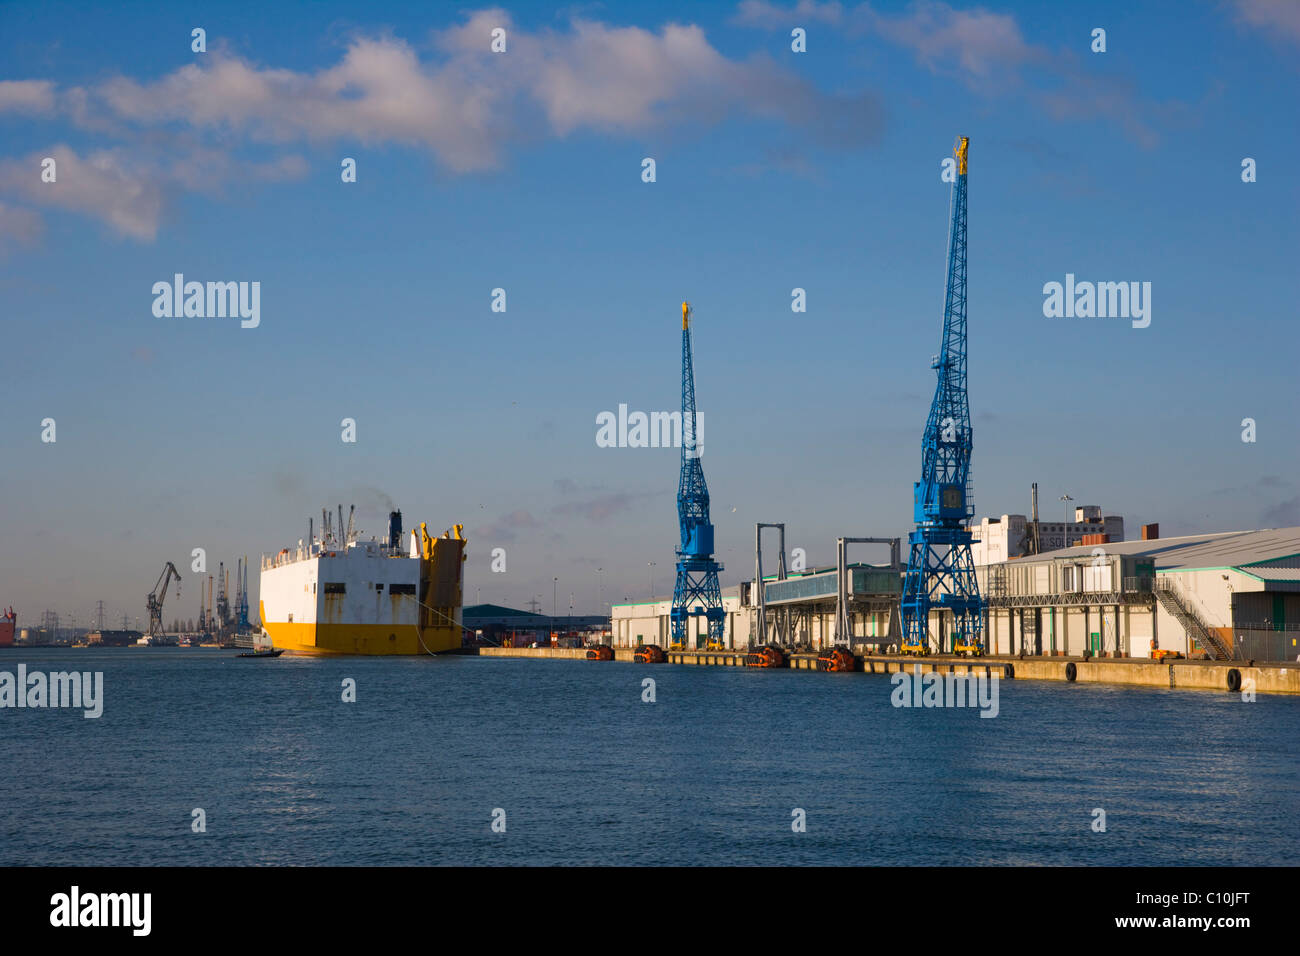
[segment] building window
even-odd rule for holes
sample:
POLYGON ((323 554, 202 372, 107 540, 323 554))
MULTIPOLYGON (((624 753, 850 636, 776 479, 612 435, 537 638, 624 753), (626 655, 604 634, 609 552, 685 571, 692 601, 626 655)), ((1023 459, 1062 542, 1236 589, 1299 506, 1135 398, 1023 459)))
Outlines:
POLYGON ((327 594, 346 594, 346 585, 342 582, 323 582, 323 593, 327 594))
POLYGON ((397 594, 413 595, 417 592, 414 584, 395 584, 390 584, 389 591, 390 595, 399 595, 397 594))

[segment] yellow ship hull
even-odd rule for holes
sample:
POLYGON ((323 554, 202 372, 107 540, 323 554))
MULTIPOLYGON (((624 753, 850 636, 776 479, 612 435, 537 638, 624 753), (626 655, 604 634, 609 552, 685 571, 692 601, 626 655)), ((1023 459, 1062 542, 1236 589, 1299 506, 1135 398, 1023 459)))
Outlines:
POLYGON ((461 647, 460 630, 454 627, 426 628, 422 631, 414 627, 396 627, 380 624, 327 624, 266 622, 262 625, 270 636, 274 647, 296 654, 313 655, 405 655, 436 654, 461 647))

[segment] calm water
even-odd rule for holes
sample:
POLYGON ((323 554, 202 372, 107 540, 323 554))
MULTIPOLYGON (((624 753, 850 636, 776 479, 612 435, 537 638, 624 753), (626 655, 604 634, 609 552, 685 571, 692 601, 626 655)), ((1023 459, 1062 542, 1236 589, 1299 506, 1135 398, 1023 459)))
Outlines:
POLYGON ((106 702, 98 721, 71 710, 0 710, 0 865, 35 864, 1296 864, 1293 825, 1300 806, 1300 698, 1262 696, 1252 705, 1227 694, 1003 681, 997 719, 979 719, 977 710, 895 710, 887 677, 603 663, 452 658, 246 661, 214 650, 77 650, 3 652, 0 669, 103 670, 106 702), (641 702, 642 677, 656 678, 657 703, 641 702), (357 681, 357 703, 339 701, 345 676, 357 681), (206 810, 207 833, 190 832, 191 810, 206 810), (1107 833, 1090 831, 1094 806, 1107 811, 1107 833), (490 832, 492 809, 507 812, 507 833, 490 832), (791 832, 791 809, 807 812, 807 833, 791 832))

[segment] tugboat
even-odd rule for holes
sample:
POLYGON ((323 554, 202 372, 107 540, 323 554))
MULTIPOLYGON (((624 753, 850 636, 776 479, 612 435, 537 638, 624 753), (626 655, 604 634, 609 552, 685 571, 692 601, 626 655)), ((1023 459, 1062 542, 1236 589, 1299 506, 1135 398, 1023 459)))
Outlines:
POLYGON ((265 647, 237 654, 236 657, 241 658, 273 658, 278 657, 284 653, 284 649, 271 647, 265 647))
POLYGON ((788 659, 784 650, 776 645, 765 645, 753 649, 745 656, 745 666, 750 667, 773 668, 784 668, 788 666, 788 659))
POLYGON ((667 659, 664 649, 658 645, 640 645, 635 649, 634 656, 634 661, 638 663, 664 663, 667 659))

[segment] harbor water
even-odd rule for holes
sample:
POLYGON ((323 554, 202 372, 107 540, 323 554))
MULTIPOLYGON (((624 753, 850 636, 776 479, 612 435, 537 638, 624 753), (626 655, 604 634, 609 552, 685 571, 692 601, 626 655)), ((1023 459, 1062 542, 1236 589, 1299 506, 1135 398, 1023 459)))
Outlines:
POLYGON ((73 709, 0 709, 0 865, 314 864, 1051 865, 1295 865, 1293 825, 1300 807, 1300 698, 1263 695, 1251 703, 1229 693, 1006 680, 999 682, 997 717, 983 719, 978 708, 896 708, 890 678, 869 675, 471 657, 242 660, 226 650, 125 649, 20 649, 0 654, 0 671, 103 671, 103 714, 94 720, 73 709), (355 702, 343 702, 345 679, 355 680, 355 702), (504 811, 505 833, 492 830, 497 809, 504 811), (806 817, 806 832, 795 832, 796 809, 806 817))

